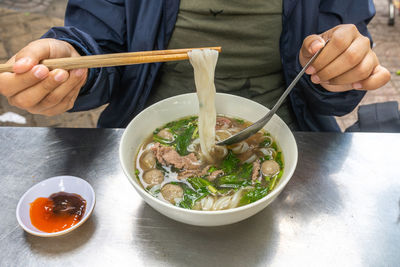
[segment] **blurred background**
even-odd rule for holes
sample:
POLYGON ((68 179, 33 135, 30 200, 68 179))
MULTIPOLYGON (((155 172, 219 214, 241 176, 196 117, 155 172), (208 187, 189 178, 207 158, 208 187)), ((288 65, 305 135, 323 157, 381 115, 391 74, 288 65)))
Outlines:
MULTIPOLYGON (((62 26, 67 0, 0 0, 0 63, 4 63, 19 50, 31 41, 37 39, 50 28, 54 26, 62 26)), ((377 12, 374 18, 369 25, 369 29, 374 41, 374 50, 383 66, 389 69, 392 75, 391 81, 383 87, 374 91, 368 92, 360 104, 366 104, 393 101, 400 102, 400 29, 399 0, 394 0, 394 9, 390 10, 388 0, 374 0, 377 12), (390 16, 390 11, 395 14, 390 16)), ((87 128, 96 127, 97 118, 104 107, 85 112, 67 113, 52 117, 33 115, 9 105, 6 97, 0 96, 0 126, 28 126, 51 127, 83 127, 87 128)), ((336 119, 343 130, 357 121, 357 108, 352 113, 336 119)))

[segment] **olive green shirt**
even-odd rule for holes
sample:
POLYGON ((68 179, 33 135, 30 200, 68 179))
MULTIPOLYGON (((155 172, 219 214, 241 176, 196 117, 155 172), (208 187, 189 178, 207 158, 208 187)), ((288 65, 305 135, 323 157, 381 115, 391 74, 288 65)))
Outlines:
MULTIPOLYGON (((172 36, 168 45, 168 49, 216 46, 222 46, 222 51, 219 55, 215 73, 215 83, 217 92, 223 92, 242 96, 253 100, 271 108, 283 92, 284 88, 284 82, 279 47, 279 41, 282 28, 282 0, 181 0, 177 21, 172 36)), ((193 69, 188 61, 165 62, 160 70, 159 74, 149 97, 147 106, 165 98, 180 94, 196 91, 194 82, 193 69)), ((290 125, 294 120, 289 106, 286 101, 278 111, 278 115, 290 125)))

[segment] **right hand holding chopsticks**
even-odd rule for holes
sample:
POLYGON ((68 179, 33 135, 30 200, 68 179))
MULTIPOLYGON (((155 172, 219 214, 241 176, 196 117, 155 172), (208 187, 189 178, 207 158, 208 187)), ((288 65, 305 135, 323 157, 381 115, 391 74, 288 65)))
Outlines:
POLYGON ((39 63, 41 60, 53 58, 80 57, 79 53, 68 43, 54 39, 42 39, 30 43, 9 60, 7 63, 13 64, 13 72, 8 72, 0 73, 0 93, 6 97, 10 104, 34 114, 40 114, 50 116, 60 114, 72 108, 79 93, 80 89, 86 81, 87 73, 87 69, 77 69, 69 71, 61 69, 55 69, 50 71, 47 67, 39 63))

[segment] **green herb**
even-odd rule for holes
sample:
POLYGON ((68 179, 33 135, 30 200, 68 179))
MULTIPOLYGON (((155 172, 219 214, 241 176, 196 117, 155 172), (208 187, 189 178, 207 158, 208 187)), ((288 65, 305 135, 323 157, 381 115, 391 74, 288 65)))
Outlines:
POLYGON ((278 163, 281 169, 285 166, 283 166, 282 154, 281 152, 277 152, 276 156, 274 160, 278 163))
POLYGON ((209 182, 209 181, 199 177, 192 177, 187 179, 187 181, 192 185, 195 190, 204 190, 204 188, 208 190, 211 193, 215 193, 219 191, 209 182))
POLYGON ((184 156, 188 154, 187 148, 190 144, 192 140, 192 136, 196 128, 193 124, 192 126, 188 127, 183 133, 177 136, 176 141, 176 151, 182 156, 184 156))
POLYGON ((209 194, 207 190, 207 192, 203 192, 201 193, 197 192, 185 185, 184 192, 184 196, 182 200, 182 201, 179 202, 178 206, 184 208, 188 209, 192 209, 195 203, 202 198, 208 195, 209 194))
POLYGON ((236 170, 240 161, 236 156, 230 149, 228 152, 228 154, 224 159, 221 164, 221 167, 224 172, 224 173, 229 174, 236 170))
POLYGON ((253 164, 249 163, 243 163, 245 164, 241 165, 238 171, 238 174, 239 178, 244 179, 250 179, 252 174, 253 168, 253 164))
POLYGON ((163 173, 164 175, 166 171, 167 170, 163 168, 165 167, 159 162, 158 161, 157 159, 156 162, 156 169, 161 170, 163 173))
POLYGON ((244 120, 236 118, 235 117, 235 121, 240 124, 243 124, 244 122, 244 120))
POLYGON ((173 141, 166 139, 165 139, 161 137, 156 134, 153 134, 153 139, 155 142, 159 142, 159 143, 164 145, 171 146, 173 143, 173 141))
POLYGON ((217 192, 216 188, 212 186, 210 182, 204 179, 198 177, 194 177, 192 178, 188 178, 187 181, 192 185, 193 189, 184 184, 181 185, 184 189, 184 196, 181 202, 179 202, 178 206, 188 209, 192 209, 195 203, 198 201, 211 193, 217 192))
POLYGON ((140 173, 138 169, 135 170, 135 175, 138 180, 140 181, 139 175, 140 173))
POLYGON ((281 169, 277 176, 277 179, 280 179, 282 177, 283 173, 283 169, 281 169))
POLYGON ((230 174, 232 175, 228 175, 220 177, 217 182, 219 188, 239 188, 251 185, 251 180, 247 179, 240 178, 237 174, 230 174))
POLYGON ((260 158, 260 162, 261 161, 271 160, 272 158, 272 156, 270 155, 265 155, 265 156, 260 158))
POLYGON ((192 117, 186 118, 179 120, 167 123, 163 128, 168 128, 170 129, 172 133, 178 133, 185 129, 189 124, 194 124, 197 119, 196 115, 192 117))
POLYGON ((218 180, 218 185, 229 184, 238 184, 240 182, 238 176, 234 174, 230 174, 230 175, 221 176, 218 180))
POLYGON ((195 130, 192 136, 192 138, 193 140, 199 138, 199 136, 198 127, 196 126, 195 130))
POLYGON ((218 191, 219 194, 224 195, 232 191, 232 188, 219 188, 218 191))
POLYGON ((273 142, 271 145, 272 148, 276 151, 278 151, 278 147, 276 143, 277 142, 273 142))
POLYGON ((159 194, 161 190, 159 189, 156 190, 152 193, 155 195, 159 194))
POLYGON ((267 138, 259 144, 259 147, 269 147, 271 144, 271 139, 269 138, 267 138))
POLYGON ((218 187, 225 188, 237 188, 244 187, 250 185, 251 185, 251 178, 253 167, 253 165, 249 163, 245 163, 239 167, 240 168, 233 173, 232 173, 222 176, 218 178, 217 183, 218 187))
POLYGON ((250 203, 252 203, 264 197, 268 194, 269 191, 268 188, 265 188, 259 185, 256 185, 256 187, 245 193, 242 197, 239 203, 241 206, 246 205, 250 203))
POLYGON ((217 170, 218 170, 218 168, 214 166, 212 166, 206 171, 209 173, 211 173, 217 170))
POLYGON ((272 177, 272 181, 271 179, 268 187, 269 192, 273 190, 276 187, 277 181, 278 183, 283 174, 283 169, 281 169, 279 173, 276 175, 272 177))
POLYGON ((277 175, 275 175, 272 179, 268 187, 268 190, 271 191, 275 188, 276 183, 277 179, 277 175))

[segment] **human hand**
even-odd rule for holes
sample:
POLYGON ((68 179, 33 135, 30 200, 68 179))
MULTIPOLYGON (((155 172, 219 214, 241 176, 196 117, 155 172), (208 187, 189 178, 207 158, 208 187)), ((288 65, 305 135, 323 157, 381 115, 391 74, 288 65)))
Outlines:
POLYGON ((40 114, 50 116, 60 114, 72 108, 81 88, 86 81, 87 73, 87 69, 77 69, 69 71, 58 69, 50 70, 39 62, 44 59, 67 57, 76 57, 80 56, 73 46, 66 42, 54 39, 42 39, 32 42, 22 49, 6 63, 14 63, 13 68, 13 73, 9 72, 0 73, 0 93, 7 97, 10 104, 34 114, 40 114))
POLYGON ((390 73, 387 69, 380 65, 376 54, 372 51, 369 38, 360 34, 356 26, 350 24, 346 25, 340 25, 329 30, 319 35, 311 35, 304 39, 299 55, 300 64, 304 67, 307 62, 317 51, 323 47, 328 39, 330 40, 326 47, 316 59, 311 66, 307 68, 306 73, 311 75, 311 81, 316 84, 319 84, 328 91, 337 92, 347 91, 352 89, 365 90, 372 90, 380 87, 387 83, 390 79, 390 73))

